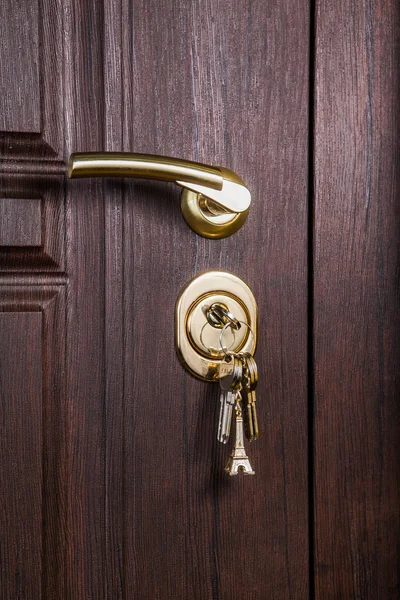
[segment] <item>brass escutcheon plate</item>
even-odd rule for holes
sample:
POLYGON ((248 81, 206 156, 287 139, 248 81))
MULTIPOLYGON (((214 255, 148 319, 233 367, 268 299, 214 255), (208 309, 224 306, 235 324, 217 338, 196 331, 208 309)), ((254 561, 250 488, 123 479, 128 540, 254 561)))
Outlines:
POLYGON ((176 335, 176 346, 178 355, 185 368, 198 378, 208 382, 217 381, 219 365, 224 355, 223 351, 220 347, 220 340, 221 328, 211 325, 207 318, 207 312, 211 305, 217 302, 226 306, 230 312, 240 321, 247 323, 253 332, 243 325, 236 331, 228 327, 224 330, 223 339, 223 344, 230 351, 236 352, 243 351, 254 353, 257 341, 257 306, 253 293, 245 282, 235 275, 222 271, 210 271, 197 276, 186 285, 179 296, 176 305, 175 319, 176 335))

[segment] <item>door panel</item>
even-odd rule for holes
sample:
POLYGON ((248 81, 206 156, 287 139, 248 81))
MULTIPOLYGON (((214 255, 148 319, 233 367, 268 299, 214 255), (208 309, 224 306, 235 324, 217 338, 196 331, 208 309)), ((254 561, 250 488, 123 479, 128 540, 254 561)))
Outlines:
POLYGON ((326 600, 332 598, 393 599, 399 597, 400 587, 398 566, 400 483, 399 405, 400 391, 399 362, 400 351, 399 272, 400 245, 399 208, 400 176, 398 148, 399 132, 399 8, 397 2, 341 2, 317 1, 316 81, 314 303, 315 349, 315 555, 316 597, 326 600))
POLYGON ((27 159, 31 163, 35 158, 45 158, 62 159, 64 145, 63 128, 64 119, 63 100, 63 31, 62 27, 63 7, 61 0, 41 0, 23 1, 16 7, 12 0, 3 0, 0 6, 0 49, 2 65, 0 73, 0 85, 1 111, 0 122, 2 158, 10 156, 27 159))
POLYGON ((5 30, 2 42, 7 74, 0 84, 11 90, 2 113, 8 111, 2 134, 0 301, 4 295, 7 320, 1 342, 2 369, 8 378, 4 416, 8 440, 24 438, 24 444, 12 449, 23 466, 14 485, 7 480, 7 509, 3 521, 12 549, 21 536, 14 526, 16 515, 27 515, 27 536, 34 541, 31 551, 26 550, 23 587, 19 580, 19 563, 12 553, 2 583, 3 597, 96 598, 307 598, 308 592, 307 415, 307 228, 309 48, 309 6, 301 2, 198 3, 114 0, 102 4, 40 1, 11 8, 14 26, 5 30), (256 295, 260 311, 258 361, 261 376, 258 391, 262 437, 248 449, 257 476, 227 480, 222 472, 230 450, 216 443, 217 387, 196 380, 183 370, 174 351, 174 305, 180 289, 192 277, 205 269, 228 269, 246 280, 256 295), (178 190, 172 185, 148 182, 84 180, 64 181, 65 160, 70 151, 106 149, 168 154, 230 167, 243 175, 254 196, 248 223, 235 236, 219 241, 201 239, 188 228, 180 215, 178 190), (21 81, 32 75, 32 95, 17 103, 18 87, 10 85, 15 38, 20 30, 33 49, 22 54, 21 81), (17 418, 29 398, 35 429, 17 418), (22 364, 9 349, 12 335, 22 353, 22 364), (25 507, 32 488, 32 508, 25 507))
POLYGON ((68 426, 66 403, 65 337, 66 315, 64 149, 64 101, 62 3, 46 1, 13 3, 6 0, 0 6, 0 44, 1 60, 0 83, 0 332, 0 417, 2 425, 0 461, 1 494, 1 573, 0 594, 2 598, 66 597, 62 564, 66 564, 66 516, 68 479, 66 433, 68 426))
POLYGON ((123 82, 128 96, 123 117, 124 151, 138 146, 148 152, 186 156, 195 160, 229 165, 245 175, 254 197, 248 222, 235 236, 216 242, 195 236, 181 219, 176 188, 158 184, 131 184, 123 191, 123 209, 125 341, 125 521, 133 524, 127 531, 125 580, 127 596, 168 597, 168 592, 180 598, 227 598, 306 597, 308 584, 307 499, 306 343, 307 295, 307 152, 308 44, 308 7, 300 3, 196 3, 140 2, 123 7, 123 21, 133 25, 123 29, 123 82), (258 357, 261 375, 259 394, 263 436, 249 449, 257 473, 254 479, 227 481, 222 471, 230 449, 217 444, 215 432, 218 405, 214 386, 197 381, 181 369, 172 350, 174 342, 171 319, 178 290, 196 273, 215 268, 230 270, 244 278, 255 292, 260 311, 260 335, 258 357), (284 32, 290 42, 283 48, 278 31, 284 32), (131 368, 135 363, 148 368, 131 368))
POLYGON ((0 541, 1 568, 0 566, 1 598, 29 598, 54 597, 59 591, 60 565, 64 562, 65 532, 65 511, 67 475, 63 453, 67 420, 65 409, 65 352, 63 336, 65 319, 65 286, 41 285, 5 285, 4 278, 0 290, 0 326, 2 342, 0 346, 0 417, 2 425, 0 460, 0 483, 2 494, 0 517, 2 534, 0 541))
MULTIPOLYGON (((41 272, 59 274, 65 272, 64 246, 65 242, 65 205, 64 198, 65 194, 63 177, 46 174, 32 174, 14 173, 0 176, 0 271, 18 274, 41 272)), ((10 172, 15 162, 7 160, 6 165, 10 172)), ((30 164, 30 168, 41 165, 39 162, 30 164)))
POLYGON ((41 570, 42 546, 42 448, 43 444, 41 354, 42 321, 40 312, 28 313, 6 312, 0 314, 0 325, 4 342, 1 346, 0 366, 1 372, 2 419, 0 484, 3 491, 7 490, 2 499, 1 524, 2 535, 1 540, 1 576, 3 589, 7 589, 9 597, 41 597, 41 582, 38 576, 41 570), (30 360, 32 351, 37 360, 30 360), (15 378, 19 384, 17 388, 14 383, 15 378))

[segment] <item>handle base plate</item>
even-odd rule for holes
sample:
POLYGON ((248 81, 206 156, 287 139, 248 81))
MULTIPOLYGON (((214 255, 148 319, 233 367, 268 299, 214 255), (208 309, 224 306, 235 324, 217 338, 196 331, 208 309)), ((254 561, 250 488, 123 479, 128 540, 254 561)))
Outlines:
POLYGON ((181 208, 185 221, 194 232, 203 237, 213 239, 220 239, 228 237, 240 229, 246 220, 249 212, 249 209, 241 213, 226 213, 214 214, 202 208, 201 194, 183 188, 181 196, 181 208))

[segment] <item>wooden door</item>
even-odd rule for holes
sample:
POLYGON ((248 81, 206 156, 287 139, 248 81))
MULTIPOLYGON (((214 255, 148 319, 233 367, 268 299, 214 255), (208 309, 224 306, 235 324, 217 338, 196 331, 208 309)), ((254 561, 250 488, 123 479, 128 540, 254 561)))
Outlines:
POLYGON ((394 2, 382 8, 363 2, 314 7, 300 0, 218 1, 107 0, 98 4, 79 0, 4 0, 0 5, 0 491, 0 597, 7 599, 218 599, 395 598, 399 594, 395 571, 398 530, 398 391, 399 327, 395 309, 398 292, 398 230, 396 130, 398 18, 394 2), (248 449, 257 475, 228 480, 222 471, 229 451, 216 442, 217 398, 215 386, 195 380, 181 366, 174 352, 174 306, 179 291, 190 278, 207 269, 226 269, 246 279, 257 299, 260 313, 258 350, 260 439, 248 449), (246 225, 234 236, 220 241, 199 238, 185 225, 179 210, 179 191, 172 184, 118 180, 66 181, 66 162, 71 151, 131 151, 170 155, 230 167, 242 175, 252 192, 252 208, 246 225), (341 481, 344 450, 353 452, 349 480, 341 481), (343 132, 340 128, 348 97, 353 103, 343 132), (353 323, 358 305, 368 311, 353 323), (351 152, 354 130, 361 145, 351 152), (342 375, 351 361, 354 378, 342 375), (351 226, 352 246, 342 234, 351 226), (357 278, 369 273, 367 289, 357 278), (369 351, 376 367, 368 369, 369 351), (360 208, 368 198, 368 215, 360 208))

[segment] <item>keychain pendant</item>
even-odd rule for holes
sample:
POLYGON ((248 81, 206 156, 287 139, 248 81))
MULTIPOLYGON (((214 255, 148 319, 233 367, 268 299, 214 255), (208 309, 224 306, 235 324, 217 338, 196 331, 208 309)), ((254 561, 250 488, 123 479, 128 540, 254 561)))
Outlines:
POLYGON ((236 419, 235 444, 231 455, 225 468, 226 473, 231 476, 237 475, 240 471, 248 475, 255 475, 255 473, 246 454, 244 446, 243 425, 242 410, 240 404, 241 396, 238 392, 235 409, 236 419))

